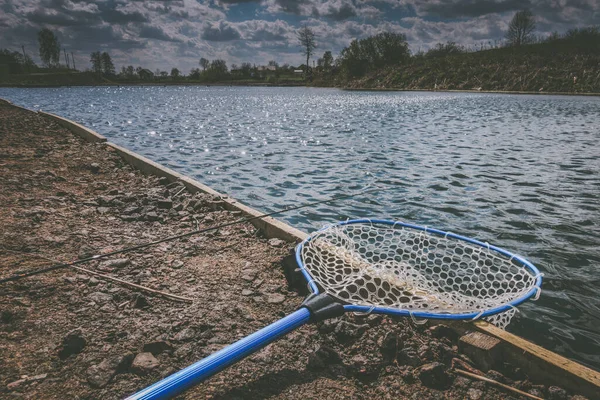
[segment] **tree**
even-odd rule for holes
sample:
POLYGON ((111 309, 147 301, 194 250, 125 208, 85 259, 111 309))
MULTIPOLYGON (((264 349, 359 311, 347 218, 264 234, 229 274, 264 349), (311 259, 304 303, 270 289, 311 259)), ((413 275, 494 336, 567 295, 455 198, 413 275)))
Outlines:
POLYGON ((115 67, 110 56, 107 52, 103 52, 100 57, 101 58, 101 62, 102 70, 105 75, 114 75, 115 73, 115 67))
POLYGON ((92 65, 92 71, 98 74, 102 74, 102 56, 100 52, 96 51, 97 52, 92 52, 90 56, 90 61, 92 65))
POLYGON ((203 71, 207 71, 205 70, 210 66, 210 62, 209 60, 205 58, 201 58, 199 62, 199 64, 203 69, 203 71))
POLYGON ((172 74, 170 74, 173 79, 175 79, 179 78, 180 74, 180 71, 176 68, 172 68, 171 73, 172 74))
POLYGON ((508 33, 507 31, 506 38, 511 46, 518 46, 529 43, 532 41, 534 37, 533 32, 536 26, 533 14, 528 10, 523 10, 516 13, 509 24, 508 33))
POLYGON ((275 69, 279 68, 279 64, 274 60, 272 60, 268 62, 268 66, 271 66, 277 68, 275 69))
POLYGON ((305 26, 298 31, 298 39, 302 47, 302 52, 306 57, 306 61, 305 80, 307 77, 309 66, 309 60, 314 51, 316 47, 315 38, 315 34, 312 29, 305 25, 305 26))
POLYGON ((60 53, 60 44, 57 37, 53 32, 46 28, 44 28, 38 32, 39 51, 40 57, 42 61, 47 67, 51 67, 53 65, 58 65, 60 53))
POLYGON ((346 74, 352 77, 362 76, 368 71, 394 65, 398 65, 409 59, 410 53, 405 35, 392 33, 380 33, 380 34, 359 40, 353 40, 348 47, 344 48, 336 62, 346 74))
POLYGON ((333 65, 333 57, 331 51, 326 51, 323 56, 322 59, 322 65, 325 71, 325 72, 329 72, 331 68, 333 65))

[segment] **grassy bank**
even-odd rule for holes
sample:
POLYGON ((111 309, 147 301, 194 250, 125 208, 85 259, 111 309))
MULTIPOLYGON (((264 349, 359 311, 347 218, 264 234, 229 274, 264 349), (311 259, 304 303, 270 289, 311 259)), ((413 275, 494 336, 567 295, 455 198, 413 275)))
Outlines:
POLYGON ((369 72, 365 76, 351 79, 338 77, 337 86, 368 89, 443 90, 470 90, 516 92, 590 93, 600 93, 600 52, 595 49, 564 43, 542 43, 519 47, 498 48, 468 53, 448 55, 442 57, 414 56, 404 64, 369 72))

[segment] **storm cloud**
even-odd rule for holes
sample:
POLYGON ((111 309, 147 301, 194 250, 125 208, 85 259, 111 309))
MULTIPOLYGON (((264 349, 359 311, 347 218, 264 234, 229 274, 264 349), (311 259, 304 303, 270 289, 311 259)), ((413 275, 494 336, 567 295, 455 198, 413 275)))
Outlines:
POLYGON ((229 63, 251 62, 261 66, 271 60, 298 65, 303 59, 297 39, 297 30, 306 24, 316 32, 317 57, 329 50, 336 54, 353 40, 386 31, 406 34, 412 51, 425 50, 440 42, 453 41, 468 46, 501 41, 515 12, 526 7, 535 15, 538 35, 544 36, 553 31, 563 32, 573 28, 600 24, 600 2, 596 0, 424 0, 172 0, 168 1, 84 0, 0 0, 0 47, 19 51, 22 45, 38 63, 36 34, 40 29, 46 27, 56 32, 63 48, 74 53, 78 68, 89 68, 89 54, 94 51, 109 51, 119 69, 122 65, 140 65, 152 69, 158 68, 167 70, 175 66, 186 72, 198 66, 199 57, 224 59, 229 63))

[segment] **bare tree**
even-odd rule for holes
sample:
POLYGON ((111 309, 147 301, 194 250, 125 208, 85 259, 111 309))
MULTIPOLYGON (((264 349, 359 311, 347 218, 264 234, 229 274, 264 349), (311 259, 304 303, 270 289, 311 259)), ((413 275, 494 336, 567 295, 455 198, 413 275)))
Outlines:
POLYGON ((48 67, 50 67, 54 65, 58 65, 59 61, 60 49, 60 44, 57 37, 53 32, 46 28, 44 28, 38 32, 39 51, 40 57, 43 63, 48 67))
POLYGON ((516 13, 510 22, 508 31, 506 37, 510 45, 517 46, 529 43, 534 39, 533 31, 535 30, 536 24, 532 13, 528 10, 523 10, 516 13))
POLYGON ((305 25, 305 26, 298 31, 298 39, 302 47, 302 52, 306 57, 306 61, 305 80, 308 74, 310 56, 314 54, 314 51, 316 47, 315 38, 315 34, 312 29, 305 25))
POLYGON ((199 62, 200 65, 203 69, 203 71, 207 71, 206 70, 209 66, 210 65, 210 61, 209 60, 205 58, 201 58, 199 62))

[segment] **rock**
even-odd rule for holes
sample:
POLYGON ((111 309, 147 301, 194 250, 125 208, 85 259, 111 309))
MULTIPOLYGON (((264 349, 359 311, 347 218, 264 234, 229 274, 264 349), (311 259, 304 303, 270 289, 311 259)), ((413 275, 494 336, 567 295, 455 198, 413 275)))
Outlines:
POLYGON ((150 306, 151 305, 146 298, 146 297, 140 294, 138 294, 135 299, 134 306, 134 308, 142 309, 150 306))
POLYGON ((159 201, 158 199, 157 205, 159 209, 171 209, 173 205, 173 203, 171 199, 160 199, 159 201))
POLYGON ((173 350, 173 346, 169 343, 165 341, 154 341, 156 342, 151 342, 144 345, 143 347, 143 351, 152 353, 155 356, 163 352, 167 351, 171 351, 173 350))
POLYGON ((76 329, 71 331, 64 337, 58 353, 59 357, 63 360, 67 358, 71 355, 80 353, 86 345, 86 341, 82 334, 81 329, 76 329))
POLYGON ((106 213, 110 212, 110 208, 106 207, 98 207, 97 209, 98 213, 102 214, 106 214, 106 213))
POLYGON ((90 171, 95 174, 99 173, 100 171, 100 165, 97 163, 91 163, 89 167, 90 171))
POLYGON ((186 357, 192 352, 193 348, 193 344, 191 343, 186 343, 180 347, 173 353, 175 357, 180 358, 184 358, 186 357))
POLYGON ((432 336, 439 339, 444 338, 448 339, 454 342, 458 340, 459 336, 456 332, 447 326, 442 324, 432 326, 429 330, 432 336))
POLYGON ((140 353, 136 355, 131 365, 132 371, 140 375, 144 375, 156 368, 159 364, 159 361, 149 352, 143 352, 145 353, 140 353))
POLYGON ((145 214, 145 218, 149 221, 156 221, 160 220, 160 216, 155 212, 151 211, 152 212, 148 212, 145 214))
POLYGON ((405 348, 398 352, 397 359, 398 363, 401 365, 417 366, 422 362, 415 350, 411 348, 405 348))
POLYGON ((99 280, 94 277, 93 277, 89 279, 88 284, 88 285, 93 287, 94 286, 98 285, 100 282, 99 280))
POLYGON ((242 274, 241 278, 249 282, 254 280, 255 279, 257 275, 257 271, 252 269, 244 269, 246 270, 242 270, 242 274))
POLYGON ((472 400, 479 400, 482 398, 483 394, 483 393, 481 390, 472 388, 467 391, 467 399, 472 400))
POLYGON ((396 358, 397 350, 398 345, 400 344, 400 340, 396 334, 392 332, 388 332, 383 339, 380 346, 380 350, 385 360, 390 361, 396 358))
POLYGON ((279 304, 284 302, 286 298, 284 295, 277 293, 273 293, 275 294, 269 294, 267 297, 267 303, 272 304, 279 304))
POLYGON ((174 336, 173 340, 178 341, 186 341, 195 338, 196 334, 196 330, 190 327, 186 327, 188 328, 185 328, 179 332, 174 336))
POLYGON ((244 289, 243 291, 242 289, 241 295, 244 296, 249 296, 253 294, 253 291, 248 289, 244 289))
POLYGON ((428 387, 440 389, 444 389, 450 386, 452 382, 452 377, 447 373, 445 365, 441 363, 437 362, 431 362, 433 363, 426 364, 422 366, 418 374, 418 376, 423 385, 428 387))
POLYGON ((333 364, 337 364, 342 362, 341 358, 337 352, 333 349, 325 345, 321 345, 317 350, 309 355, 307 369, 321 369, 333 364))
POLYGON ((273 246, 274 247, 280 248, 284 246, 286 242, 280 239, 276 238, 273 238, 268 241, 269 245, 273 246))
POLYGON ((139 213, 141 210, 141 208, 137 206, 131 206, 126 208, 122 211, 123 216, 124 215, 130 215, 139 213))
POLYGON ((180 260, 174 260, 171 264, 171 268, 175 269, 179 269, 183 267, 184 266, 184 262, 180 260))
POLYGON ((101 269, 106 269, 121 268, 129 265, 132 262, 127 258, 118 258, 120 259, 115 259, 102 262, 99 267, 101 269))
POLYGON ((335 326, 334 332, 337 338, 342 341, 350 339, 356 339, 362 336, 370 326, 367 324, 359 325, 355 324, 345 321, 341 321, 335 326))
POLYGON ((85 244, 80 247, 78 254, 78 259, 83 259, 91 257, 95 254, 96 250, 90 246, 85 244))
POLYGON ((133 353, 127 353, 122 356, 104 359, 101 363, 89 367, 86 372, 88 383, 95 388, 101 388, 107 385, 110 381, 118 372, 122 372, 128 368, 133 358, 133 353))
POLYGON ((113 300, 113 296, 109 294, 101 292, 94 292, 88 296, 88 298, 98 304, 105 304, 112 301, 113 300))
POLYGON ((550 386, 548 389, 548 398, 551 400, 566 400, 568 396, 567 397, 567 392, 563 389, 559 387, 555 386, 550 386))

